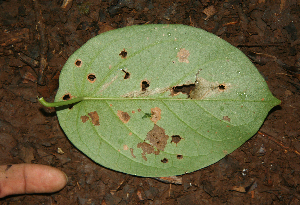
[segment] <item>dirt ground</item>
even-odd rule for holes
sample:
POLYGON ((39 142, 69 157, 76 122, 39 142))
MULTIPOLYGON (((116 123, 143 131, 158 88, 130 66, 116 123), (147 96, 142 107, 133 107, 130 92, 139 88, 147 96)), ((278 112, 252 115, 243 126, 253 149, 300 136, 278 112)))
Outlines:
POLYGON ((41 0, 37 1, 19 0, 0 0, 0 82, 0 164, 29 163, 49 165, 63 170, 70 178, 66 187, 57 193, 47 194, 11 196, 0 200, 0 204, 158 204, 178 204, 182 205, 205 204, 300 204, 300 81, 300 2, 295 0, 262 0, 226 1, 202 0, 197 1, 187 0, 166 1, 158 0, 68 0, 41 0), (49 101, 53 101, 58 87, 58 80, 60 71, 69 56, 89 39, 108 30, 124 27, 129 25, 154 23, 165 24, 183 24, 201 28, 217 35, 237 47, 250 57, 267 82, 271 91, 282 103, 270 112, 260 131, 234 152, 218 162, 206 168, 182 176, 182 185, 177 185, 150 178, 137 177, 120 173, 104 168, 90 160, 70 143, 60 127, 54 109, 45 108, 37 102, 36 96, 43 96, 49 101))

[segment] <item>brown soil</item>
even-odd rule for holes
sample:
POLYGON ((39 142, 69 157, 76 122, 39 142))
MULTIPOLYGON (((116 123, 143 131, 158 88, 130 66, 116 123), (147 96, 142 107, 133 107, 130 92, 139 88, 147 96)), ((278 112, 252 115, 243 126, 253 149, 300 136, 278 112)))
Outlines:
POLYGON ((92 0, 88 1, 72 0, 62 9, 62 4, 69 1, 55 0, 34 1, 20 0, 0 0, 0 99, 0 164, 27 163, 44 164, 59 168, 69 176, 69 181, 66 187, 57 193, 49 194, 11 196, 0 200, 1 204, 186 204, 300 204, 300 122, 300 84, 299 80, 300 52, 300 3, 295 0, 277 0, 273 1, 257 0, 244 0, 241 5, 233 1, 189 0, 173 1, 151 0, 92 0), (237 150, 220 161, 206 168, 182 176, 182 184, 178 185, 162 182, 155 179, 137 177, 120 173, 101 167, 90 160, 70 143, 60 127, 54 109, 43 108, 37 101, 36 96, 43 96, 49 101, 53 101, 58 87, 58 79, 60 71, 69 56, 89 39, 105 31, 130 25, 146 23, 183 24, 204 29, 217 35, 240 49, 252 59, 260 72, 265 78, 272 92, 282 103, 271 111, 260 131, 237 150))

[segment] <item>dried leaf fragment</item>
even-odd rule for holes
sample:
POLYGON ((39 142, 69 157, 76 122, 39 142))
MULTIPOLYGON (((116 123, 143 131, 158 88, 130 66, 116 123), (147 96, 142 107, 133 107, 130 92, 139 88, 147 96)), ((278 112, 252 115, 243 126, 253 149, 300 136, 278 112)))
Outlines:
POLYGON ((202 11, 206 16, 205 20, 207 20, 211 17, 217 13, 217 12, 214 6, 212 5, 206 8, 202 11))

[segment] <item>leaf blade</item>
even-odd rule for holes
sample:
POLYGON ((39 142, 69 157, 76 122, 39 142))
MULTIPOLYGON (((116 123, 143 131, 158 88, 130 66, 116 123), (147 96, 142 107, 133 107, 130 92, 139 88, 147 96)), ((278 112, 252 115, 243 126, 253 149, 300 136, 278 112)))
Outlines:
POLYGON ((67 92, 73 97, 85 97, 85 100, 75 105, 70 109, 62 109, 57 111, 61 127, 74 145, 93 160, 104 166, 118 171, 141 176, 167 176, 188 173, 209 165, 217 161, 233 151, 256 133, 267 115, 269 110, 280 102, 270 92, 266 83, 257 70, 244 54, 226 42, 200 29, 179 25, 147 25, 124 28, 102 34, 92 39, 70 57, 61 73, 59 90, 56 97, 56 101, 60 101, 67 92), (185 94, 172 95, 172 88, 184 84, 195 84, 191 99, 185 94), (87 78, 91 74, 97 78, 92 82, 87 78), (79 58, 82 63, 79 68, 75 63, 79 58), (143 83, 150 85, 143 91, 143 83), (131 75, 125 80, 125 71, 131 75), (122 56, 122 51, 127 53, 126 57, 122 56))

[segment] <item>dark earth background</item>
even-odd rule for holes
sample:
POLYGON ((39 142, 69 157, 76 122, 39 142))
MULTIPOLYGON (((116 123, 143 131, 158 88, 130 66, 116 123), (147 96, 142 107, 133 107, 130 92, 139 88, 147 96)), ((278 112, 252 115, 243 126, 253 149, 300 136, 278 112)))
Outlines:
POLYGON ((0 200, 0 204, 135 204, 270 204, 300 204, 300 102, 300 71, 300 2, 295 0, 266 0, 224 1, 202 0, 197 1, 187 0, 168 1, 158 0, 65 0, 41 0, 37 1, 21 0, 0 0, 0 159, 0 164, 29 163, 49 165, 63 170, 69 176, 69 182, 63 190, 53 194, 24 195, 7 197, 0 200), (271 111, 259 132, 234 152, 213 165, 181 177, 183 183, 178 185, 149 178, 137 177, 120 173, 101 167, 90 160, 70 143, 60 127, 54 109, 46 108, 39 104, 36 96, 43 96, 48 101, 53 101, 58 87, 58 80, 61 69, 69 56, 89 39, 99 34, 109 30, 137 24, 155 24, 183 24, 201 28, 217 35, 237 47, 250 57, 267 82, 271 91, 282 103, 271 111))

